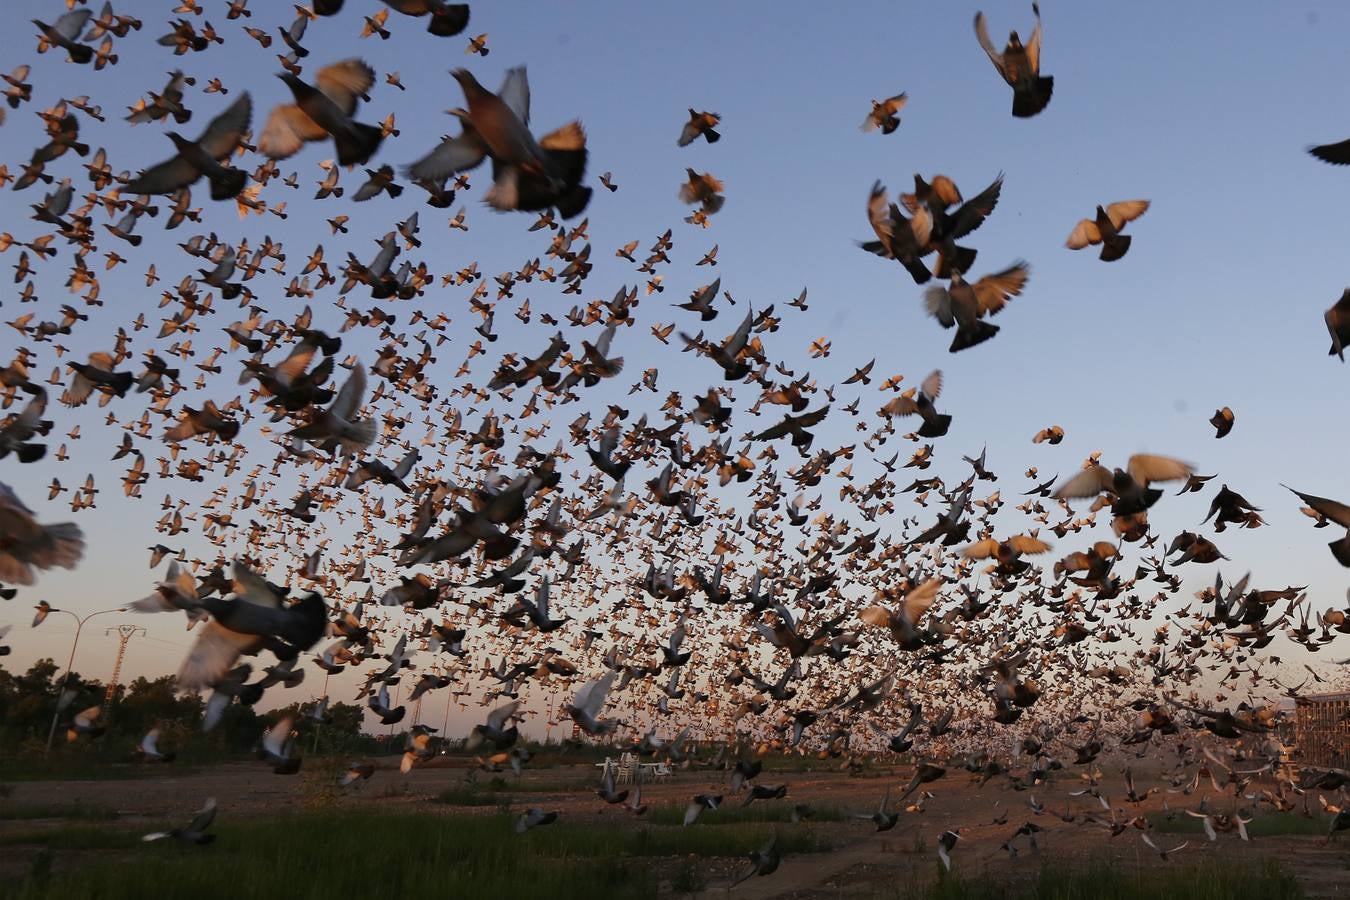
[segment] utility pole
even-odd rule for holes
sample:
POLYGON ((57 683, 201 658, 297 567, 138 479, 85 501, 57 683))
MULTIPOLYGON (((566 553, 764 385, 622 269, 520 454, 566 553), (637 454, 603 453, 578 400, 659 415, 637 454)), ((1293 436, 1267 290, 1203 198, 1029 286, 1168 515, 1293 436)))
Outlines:
POLYGON ((105 635, 117 634, 119 639, 119 645, 112 673, 105 694, 103 706, 105 710, 114 697, 120 682, 120 673, 129 640, 137 634, 146 635, 146 629, 141 626, 125 624, 105 630, 105 635))
MULTIPOLYGON (((311 753, 317 755, 319 739, 319 733, 323 726, 323 722, 315 718, 314 731, 314 738, 311 753)), ((321 704, 326 703, 328 695, 328 686, 331 675, 331 671, 325 670, 325 677, 322 696, 318 702, 321 704)))
POLYGON ((45 756, 49 756, 51 751, 58 719, 62 708, 61 700, 69 680, 81 632, 85 623, 96 616, 116 612, 124 612, 125 608, 119 608, 97 611, 82 617, 68 610, 51 608, 48 613, 61 613, 70 615, 77 620, 77 627, 71 649, 65 674, 57 693, 56 708, 53 714, 46 743, 45 756))
MULTIPOLYGON (((396 685, 396 689, 392 708, 398 706, 398 699, 401 688, 401 678, 400 683, 396 685)), ((389 726, 388 738, 391 739, 397 723, 394 723, 389 726)))

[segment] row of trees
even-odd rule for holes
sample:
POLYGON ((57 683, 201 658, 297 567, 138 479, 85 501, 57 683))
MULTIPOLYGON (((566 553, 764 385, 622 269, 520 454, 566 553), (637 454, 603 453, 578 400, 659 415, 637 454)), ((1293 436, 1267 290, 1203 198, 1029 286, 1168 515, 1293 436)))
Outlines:
MULTIPOLYGON (((362 734, 363 708, 342 702, 329 704, 325 723, 318 723, 309 716, 319 701, 311 700, 263 712, 236 702, 230 705, 218 725, 208 734, 200 730, 205 701, 199 693, 178 691, 172 675, 149 679, 141 677, 117 687, 110 699, 104 684, 72 672, 67 687, 76 693, 59 720, 56 750, 64 755, 83 755, 109 761, 130 760, 142 737, 152 728, 160 728, 160 750, 172 749, 191 759, 248 753, 265 730, 285 714, 294 715, 305 750, 331 753, 368 751, 378 746, 375 739, 362 734), (96 738, 67 742, 64 727, 75 713, 93 706, 103 706, 100 724, 107 730, 96 738)), ((0 752, 24 756, 43 752, 62 679, 58 667, 51 659, 40 659, 21 675, 0 667, 0 752)))

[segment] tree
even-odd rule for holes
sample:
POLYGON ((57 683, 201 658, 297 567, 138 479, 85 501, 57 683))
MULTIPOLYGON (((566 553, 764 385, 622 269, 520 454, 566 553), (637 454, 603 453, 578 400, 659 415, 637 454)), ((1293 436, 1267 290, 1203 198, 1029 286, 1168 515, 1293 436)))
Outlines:
POLYGON ((175 677, 167 675, 150 680, 140 676, 126 686, 121 698, 115 705, 114 718, 118 728, 132 733, 143 734, 153 727, 177 724, 192 727, 197 726, 201 719, 204 705, 198 693, 178 694, 175 677))

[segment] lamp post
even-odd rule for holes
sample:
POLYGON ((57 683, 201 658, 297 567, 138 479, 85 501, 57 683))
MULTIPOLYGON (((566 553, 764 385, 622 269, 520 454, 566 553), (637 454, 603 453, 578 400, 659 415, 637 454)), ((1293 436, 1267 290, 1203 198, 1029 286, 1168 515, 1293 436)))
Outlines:
POLYGON ((82 617, 68 610, 52 608, 49 613, 62 613, 70 615, 78 622, 68 661, 66 671, 57 694, 57 705, 52 718, 46 743, 45 755, 49 757, 52 746, 57 723, 61 710, 61 698, 68 683, 80 635, 84 624, 91 619, 99 615, 118 612, 124 612, 126 608, 121 607, 94 612, 82 617))

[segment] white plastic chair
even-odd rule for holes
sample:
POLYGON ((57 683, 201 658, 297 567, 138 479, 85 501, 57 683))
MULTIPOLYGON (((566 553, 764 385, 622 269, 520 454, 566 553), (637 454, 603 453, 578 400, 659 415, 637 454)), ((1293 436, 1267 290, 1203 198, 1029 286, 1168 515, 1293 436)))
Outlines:
POLYGON ((634 780, 635 763, 633 757, 629 754, 624 753, 620 758, 616 776, 616 784, 631 784, 634 780))

